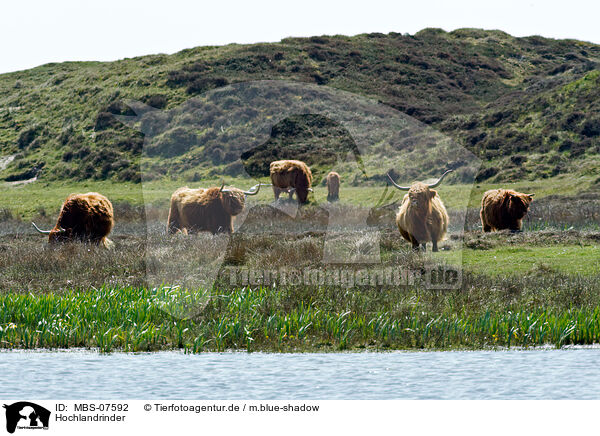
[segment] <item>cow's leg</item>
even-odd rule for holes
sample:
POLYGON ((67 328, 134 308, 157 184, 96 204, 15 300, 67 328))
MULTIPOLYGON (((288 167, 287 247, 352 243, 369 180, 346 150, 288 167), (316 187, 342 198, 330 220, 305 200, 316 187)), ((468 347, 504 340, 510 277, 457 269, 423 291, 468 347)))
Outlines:
POLYGON ((291 201, 293 200, 293 196, 295 192, 295 188, 290 187, 286 189, 289 196, 289 200, 291 201))
POLYGON ((167 224, 167 234, 174 234, 181 230, 182 226, 181 219, 177 205, 173 200, 170 207, 167 224))
POLYGON ((489 223, 488 224, 484 216, 483 209, 480 212, 480 217, 482 225, 483 231, 486 232, 490 232, 492 229, 489 223))
POLYGON ((483 230, 484 232, 488 232, 491 231, 491 226, 487 223, 485 219, 483 207, 482 208, 480 211, 480 218, 482 225, 483 230))
POLYGON ((522 231, 521 228, 521 220, 515 220, 509 227, 511 233, 517 233, 522 231))
POLYGON ((273 189, 275 200, 278 200, 281 192, 279 188, 275 186, 273 186, 273 189))
POLYGON ((438 252, 438 246, 437 241, 433 240, 435 241, 432 241, 432 251, 434 252, 438 252))
POLYGON ((418 241, 411 235, 410 236, 411 241, 412 245, 412 248, 413 250, 418 252, 420 249, 420 245, 418 241))
POLYGON ((403 229, 399 227, 398 228, 402 237, 406 240, 412 244, 412 247, 414 251, 418 250, 419 245, 415 238, 410 234, 403 229))

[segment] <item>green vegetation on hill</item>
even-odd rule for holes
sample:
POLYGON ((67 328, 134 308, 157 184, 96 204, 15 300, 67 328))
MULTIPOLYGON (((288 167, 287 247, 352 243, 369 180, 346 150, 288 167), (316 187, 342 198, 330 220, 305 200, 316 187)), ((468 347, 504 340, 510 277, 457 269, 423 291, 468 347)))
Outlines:
MULTIPOLYGON (((169 110, 206 91, 239 82, 263 79, 282 79, 325 85, 376 99, 446 133, 485 161, 477 179, 492 182, 536 179, 574 173, 600 180, 597 167, 600 160, 599 45, 573 40, 556 40, 539 37, 516 38, 502 32, 463 28, 449 33, 435 29, 426 29, 412 36, 395 33, 284 39, 279 43, 193 48, 171 55, 152 55, 106 63, 86 62, 47 64, 34 69, 0 75, 0 156, 16 155, 0 173, 0 180, 17 181, 37 177, 43 181, 70 180, 140 181, 139 161, 144 139, 141 133, 120 123, 112 115, 134 115, 122 101, 138 100, 156 108, 169 110)), ((229 131, 226 141, 219 142, 212 131, 193 132, 174 129, 157 136, 156 177, 184 178, 193 181, 216 177, 213 167, 233 176, 240 170, 222 165, 238 157, 233 146, 244 138, 244 132, 229 131), (185 143, 190 147, 174 157, 161 152, 160 146, 168 147, 172 143, 185 143)), ((302 138, 318 153, 325 154, 340 133, 326 121, 315 127, 313 120, 288 120, 257 157, 302 138)), ((225 119, 227 114, 217 111, 205 115, 217 120, 225 119)), ((264 173, 257 158, 249 164, 264 173)), ((223 126, 215 122, 214 130, 223 126)))

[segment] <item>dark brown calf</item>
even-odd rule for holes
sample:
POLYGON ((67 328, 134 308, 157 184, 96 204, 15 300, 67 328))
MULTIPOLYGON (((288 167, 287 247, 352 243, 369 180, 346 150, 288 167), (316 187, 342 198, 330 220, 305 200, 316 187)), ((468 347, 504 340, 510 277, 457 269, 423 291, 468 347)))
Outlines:
POLYGON ((534 194, 526 194, 517 192, 513 190, 500 189, 486 191, 482 197, 480 216, 484 233, 494 230, 510 229, 512 231, 521 231, 522 220, 528 211, 529 206, 533 199, 534 194))

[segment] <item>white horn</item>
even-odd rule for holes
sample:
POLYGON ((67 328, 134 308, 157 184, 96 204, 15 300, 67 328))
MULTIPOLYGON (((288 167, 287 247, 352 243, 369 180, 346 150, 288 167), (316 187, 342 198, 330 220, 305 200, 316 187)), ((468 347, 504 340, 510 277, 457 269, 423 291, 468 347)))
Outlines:
POLYGON ((404 187, 397 184, 392 178, 388 172, 387 175, 389 179, 393 185, 394 186, 398 189, 404 191, 409 191, 410 189, 410 187, 404 187))
POLYGON ((33 221, 32 223, 33 226, 39 233, 44 234, 50 234, 51 231, 50 230, 46 231, 44 231, 38 228, 37 226, 33 221))
POLYGON ((428 184, 429 188, 434 188, 440 185, 440 184, 446 175, 453 171, 451 168, 444 173, 442 175, 436 182, 430 185, 429 186, 428 184))
POLYGON ((259 192, 261 184, 259 183, 251 188, 250 190, 246 191, 244 191, 244 194, 248 196, 249 195, 255 195, 259 192))

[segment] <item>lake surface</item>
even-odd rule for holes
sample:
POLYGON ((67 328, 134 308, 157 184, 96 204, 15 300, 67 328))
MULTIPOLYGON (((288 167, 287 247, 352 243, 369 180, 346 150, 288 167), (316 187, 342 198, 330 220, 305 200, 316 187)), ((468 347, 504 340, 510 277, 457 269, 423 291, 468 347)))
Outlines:
POLYGON ((0 351, 0 398, 41 399, 312 399, 600 399, 600 348, 575 348, 562 350, 546 349, 519 351, 346 353, 315 354, 213 353, 194 355, 172 352, 103 355, 85 351, 45 352, 41 351, 0 351))

